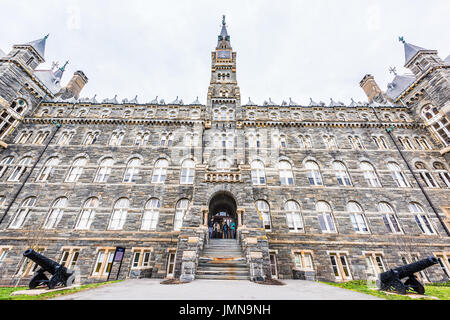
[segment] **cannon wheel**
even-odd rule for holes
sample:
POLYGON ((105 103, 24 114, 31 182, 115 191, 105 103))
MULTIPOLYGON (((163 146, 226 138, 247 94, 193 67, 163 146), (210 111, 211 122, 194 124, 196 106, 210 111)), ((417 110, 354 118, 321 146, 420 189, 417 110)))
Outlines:
POLYGON ((48 280, 47 276, 42 272, 37 272, 32 278, 29 283, 29 287, 30 289, 34 289, 41 284, 43 280, 48 280))
POLYGON ((73 286, 72 285, 75 279, 75 275, 72 275, 68 277, 65 284, 67 287, 73 286))
POLYGON ((418 281, 416 277, 410 277, 405 283, 405 285, 410 287, 416 292, 419 294, 423 295, 425 293, 425 289, 423 285, 418 281))
POLYGON ((393 287, 394 291, 395 291, 403 295, 405 295, 407 290, 406 289, 405 285, 403 284, 401 280, 397 279, 391 282, 391 286, 393 287))

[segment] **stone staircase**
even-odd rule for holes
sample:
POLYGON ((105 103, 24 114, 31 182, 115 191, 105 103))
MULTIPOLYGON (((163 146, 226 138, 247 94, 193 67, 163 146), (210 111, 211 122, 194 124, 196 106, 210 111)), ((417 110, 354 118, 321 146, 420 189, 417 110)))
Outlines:
POLYGON ((204 246, 203 252, 199 258, 196 277, 198 279, 234 280, 249 280, 250 277, 246 259, 242 252, 240 244, 236 239, 210 239, 208 244, 204 246))

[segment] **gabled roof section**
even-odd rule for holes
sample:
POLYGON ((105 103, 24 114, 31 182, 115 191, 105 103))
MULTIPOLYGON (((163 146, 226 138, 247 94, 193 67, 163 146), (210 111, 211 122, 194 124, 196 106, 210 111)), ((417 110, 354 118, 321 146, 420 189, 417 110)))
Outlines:
POLYGON ((404 92, 410 85, 416 81, 416 77, 414 75, 410 74, 406 74, 404 75, 396 75, 391 83, 388 84, 388 89, 387 87, 386 93, 390 98, 394 100, 404 92))

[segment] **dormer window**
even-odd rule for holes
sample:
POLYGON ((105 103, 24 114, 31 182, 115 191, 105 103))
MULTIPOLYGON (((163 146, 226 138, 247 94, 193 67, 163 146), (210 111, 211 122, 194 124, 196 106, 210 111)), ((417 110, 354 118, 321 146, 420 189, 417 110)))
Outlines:
POLYGON ((28 59, 26 63, 27 67, 28 66, 33 62, 34 58, 32 57, 28 59))

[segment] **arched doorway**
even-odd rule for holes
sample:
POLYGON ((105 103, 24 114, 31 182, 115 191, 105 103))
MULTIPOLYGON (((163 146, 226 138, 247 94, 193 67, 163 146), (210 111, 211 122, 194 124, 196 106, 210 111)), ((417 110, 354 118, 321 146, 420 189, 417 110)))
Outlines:
POLYGON ((213 228, 212 233, 210 229, 210 238, 216 238, 231 239, 236 238, 236 232, 238 224, 237 215, 237 207, 236 202, 231 194, 224 192, 217 192, 211 199, 209 203, 208 220, 208 227, 213 228))

